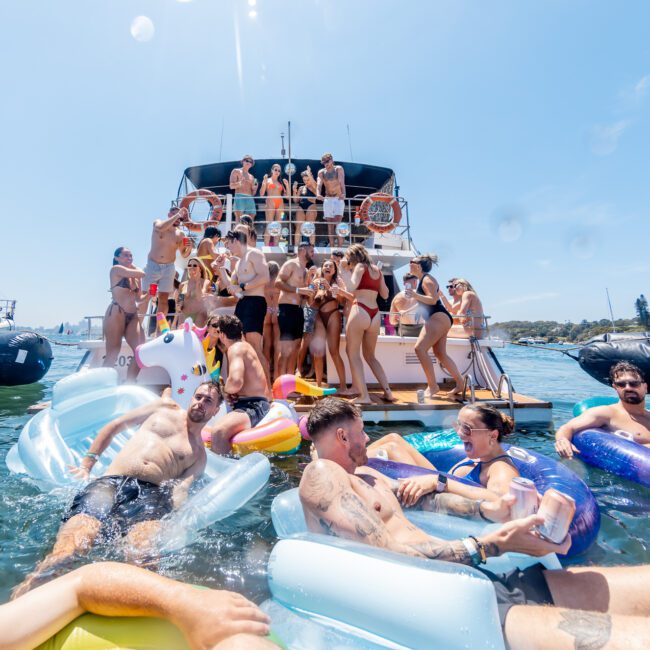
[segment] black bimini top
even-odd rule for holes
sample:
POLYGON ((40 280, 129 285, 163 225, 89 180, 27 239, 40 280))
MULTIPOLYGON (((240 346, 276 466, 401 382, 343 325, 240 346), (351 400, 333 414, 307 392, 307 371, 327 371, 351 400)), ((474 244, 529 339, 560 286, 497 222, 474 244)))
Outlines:
MULTIPOLYGON (((392 169, 372 165, 350 162, 342 162, 335 159, 335 164, 342 165, 345 172, 346 194, 349 198, 358 195, 366 195, 380 191, 392 193, 394 182, 394 173, 392 169)), ((184 172, 179 187, 178 194, 179 198, 193 189, 208 189, 218 194, 232 193, 229 187, 229 181, 232 170, 241 166, 241 161, 226 162, 188 167, 184 172)), ((270 176, 272 164, 279 163, 283 170, 283 177, 289 177, 284 168, 289 162, 285 159, 272 158, 256 160, 251 172, 261 184, 264 173, 270 176)), ((315 179, 322 166, 319 159, 294 159, 292 161, 296 168, 296 172, 292 176, 292 180, 301 183, 300 173, 309 165, 315 179)))

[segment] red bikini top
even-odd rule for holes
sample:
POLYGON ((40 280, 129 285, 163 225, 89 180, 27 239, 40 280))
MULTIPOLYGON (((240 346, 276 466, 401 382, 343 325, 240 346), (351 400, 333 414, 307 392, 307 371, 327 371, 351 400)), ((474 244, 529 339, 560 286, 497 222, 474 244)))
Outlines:
POLYGON ((367 290, 378 291, 381 284, 381 273, 375 280, 371 277, 368 266, 366 269, 356 290, 367 290))

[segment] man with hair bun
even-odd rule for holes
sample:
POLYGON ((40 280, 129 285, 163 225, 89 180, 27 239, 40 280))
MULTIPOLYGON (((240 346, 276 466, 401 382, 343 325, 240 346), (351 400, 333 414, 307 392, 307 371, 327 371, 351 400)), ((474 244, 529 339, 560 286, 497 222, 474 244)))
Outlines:
MULTIPOLYGON (((540 562, 523 570, 496 573, 482 569, 485 557, 495 557, 507 552, 518 552, 540 557, 550 552, 564 554, 570 548, 570 537, 557 545, 542 539, 531 529, 544 520, 539 514, 508 522, 479 536, 450 541, 440 540, 425 533, 406 518, 396 496, 399 484, 367 466, 366 445, 368 441, 358 407, 340 399, 328 398, 317 403, 308 418, 307 427, 318 457, 306 467, 300 483, 299 493, 308 528, 313 532, 341 537, 411 556, 441 560, 474 566, 491 580, 494 587, 506 646, 512 650, 588 648, 640 648, 650 636, 650 593, 647 587, 650 576, 650 566, 626 567, 573 567, 561 570, 546 570, 540 562)), ((471 500, 441 491, 422 496, 413 507, 434 512, 500 520, 508 518, 515 498, 509 494, 494 502, 471 500)))
POLYGON ((580 415, 570 420, 559 428, 555 435, 555 449, 561 457, 572 458, 575 453, 580 453, 571 442, 574 435, 581 431, 597 428, 605 429, 611 432, 622 431, 630 434, 632 440, 646 447, 650 447, 650 411, 645 408, 645 401, 648 390, 647 381, 641 369, 634 364, 626 361, 620 361, 610 368, 609 377, 612 387, 616 390, 619 400, 615 404, 590 408, 580 415))

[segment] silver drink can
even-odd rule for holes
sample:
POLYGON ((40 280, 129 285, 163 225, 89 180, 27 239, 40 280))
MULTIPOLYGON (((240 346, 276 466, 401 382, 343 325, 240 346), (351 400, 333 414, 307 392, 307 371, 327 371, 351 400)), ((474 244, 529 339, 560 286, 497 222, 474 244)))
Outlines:
POLYGON ((564 540, 567 534, 575 513, 576 507, 575 501, 569 496, 551 488, 544 493, 538 512, 540 516, 544 517, 544 523, 537 526, 537 530, 541 536, 554 543, 559 544, 564 540))
POLYGON ((535 485, 531 480, 521 477, 516 477, 511 480, 510 489, 510 493, 515 496, 515 502, 512 507, 511 511, 512 515, 512 519, 524 518, 536 513, 538 504, 537 499, 537 491, 535 485))
POLYGON ((425 392, 423 389, 419 389, 416 393, 417 397, 417 401, 420 405, 425 403, 425 392))

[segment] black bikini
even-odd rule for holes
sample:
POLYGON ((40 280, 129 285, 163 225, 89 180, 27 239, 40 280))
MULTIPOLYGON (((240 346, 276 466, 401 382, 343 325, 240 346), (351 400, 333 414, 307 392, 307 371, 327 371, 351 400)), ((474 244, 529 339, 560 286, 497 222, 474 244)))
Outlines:
MULTIPOLYGON (((434 304, 420 303, 422 313, 425 314, 427 319, 436 313, 444 313, 449 318, 452 325, 453 325, 453 318, 443 304, 440 299, 434 304)), ((428 274, 424 274, 420 279, 416 289, 417 294, 425 296, 427 295, 424 291, 422 285, 425 277, 432 277, 428 274)))

